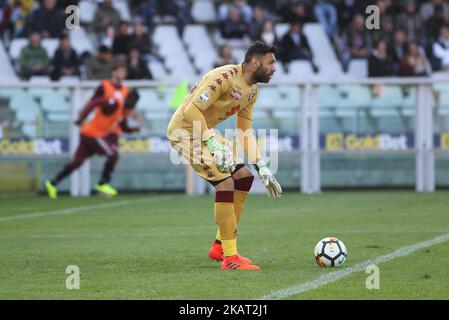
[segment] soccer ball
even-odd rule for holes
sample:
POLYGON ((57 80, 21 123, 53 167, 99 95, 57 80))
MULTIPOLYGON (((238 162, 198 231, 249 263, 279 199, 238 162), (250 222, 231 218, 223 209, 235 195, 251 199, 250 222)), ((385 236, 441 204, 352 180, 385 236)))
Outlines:
POLYGON ((336 238, 332 237, 328 237, 319 241, 316 246, 314 252, 315 257, 317 264, 321 267, 338 267, 342 265, 346 261, 347 257, 347 251, 346 247, 342 241, 336 238))

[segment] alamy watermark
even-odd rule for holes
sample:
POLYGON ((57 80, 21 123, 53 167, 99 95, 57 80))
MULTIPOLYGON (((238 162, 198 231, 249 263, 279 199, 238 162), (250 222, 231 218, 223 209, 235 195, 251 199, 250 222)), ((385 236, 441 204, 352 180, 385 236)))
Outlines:
POLYGON ((374 5, 370 5, 366 7, 365 12, 368 16, 365 20, 365 25, 366 29, 371 30, 379 30, 380 28, 380 11, 378 6, 374 5))
POLYGON ((66 19, 65 24, 67 29, 70 30, 80 29, 80 10, 78 6, 74 5, 66 6, 65 13, 68 15, 66 19))
POLYGON ((65 284, 67 289, 71 290, 76 289, 80 289, 80 271, 78 266, 74 265, 70 265, 66 267, 65 273, 70 275, 66 278, 66 280, 65 284))
POLYGON ((367 278, 365 282, 365 285, 368 290, 376 289, 380 289, 380 270, 378 266, 373 264, 366 267, 365 273, 370 274, 367 278))
MULTIPOLYGON (((239 129, 225 129, 223 135, 216 129, 212 129, 218 141, 232 150, 234 155, 242 159, 246 156, 251 163, 260 157, 265 160, 270 171, 274 174, 278 171, 278 152, 279 146, 277 129, 271 129, 268 131, 265 129, 259 129, 256 133, 252 128, 244 131, 239 129)), ((169 138, 173 147, 170 153, 170 159, 172 164, 177 165, 181 164, 202 165, 208 166, 214 164, 214 160, 205 150, 203 134, 201 132, 201 121, 194 121, 191 131, 179 128, 170 133, 169 138)))

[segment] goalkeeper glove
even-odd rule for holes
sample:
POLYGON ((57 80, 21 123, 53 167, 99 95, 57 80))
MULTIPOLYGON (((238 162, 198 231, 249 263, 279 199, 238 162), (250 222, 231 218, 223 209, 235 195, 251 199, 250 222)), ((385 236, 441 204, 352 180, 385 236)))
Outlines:
POLYGON ((210 137, 205 143, 207 147, 213 156, 215 162, 220 172, 227 173, 231 173, 235 170, 236 162, 229 148, 221 143, 214 138, 216 137, 210 137))
POLYGON ((281 197, 282 192, 282 188, 266 165, 265 162, 261 159, 259 159, 254 165, 254 166, 258 173, 260 179, 265 186, 269 197, 277 199, 281 197))

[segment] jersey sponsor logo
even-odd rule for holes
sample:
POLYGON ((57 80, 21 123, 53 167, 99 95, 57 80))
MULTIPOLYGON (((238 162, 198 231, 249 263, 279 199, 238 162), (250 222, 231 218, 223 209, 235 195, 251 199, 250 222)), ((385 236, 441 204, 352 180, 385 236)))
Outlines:
POLYGON ((240 104, 233 106, 230 110, 226 112, 226 116, 228 117, 231 116, 240 110, 240 104))
POLYGON ((204 91, 199 97, 200 101, 204 103, 205 103, 209 100, 210 96, 210 95, 208 91, 204 91))
POLYGON ((242 93, 239 91, 233 88, 233 90, 232 88, 229 94, 234 98, 234 99, 239 100, 242 98, 242 93))

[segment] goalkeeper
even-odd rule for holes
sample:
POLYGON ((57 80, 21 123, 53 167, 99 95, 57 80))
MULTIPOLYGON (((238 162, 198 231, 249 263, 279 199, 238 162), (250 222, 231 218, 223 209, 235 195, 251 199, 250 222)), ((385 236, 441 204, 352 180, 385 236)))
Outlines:
POLYGON ((235 148, 225 139, 213 130, 215 126, 233 115, 237 115, 237 138, 245 154, 253 164, 270 197, 280 198, 282 191, 280 186, 261 157, 257 147, 257 143, 252 131, 252 113, 257 98, 259 82, 268 83, 276 68, 275 48, 257 40, 249 46, 245 54, 244 62, 239 65, 228 65, 214 69, 205 75, 197 85, 193 87, 173 116, 168 126, 167 136, 175 150, 186 158, 197 174, 212 184, 216 189, 214 209, 215 219, 218 226, 216 239, 209 252, 209 258, 222 262, 221 269, 248 270, 260 270, 250 260, 238 254, 237 247, 237 225, 241 217, 247 195, 252 185, 254 177, 238 156, 235 148))

